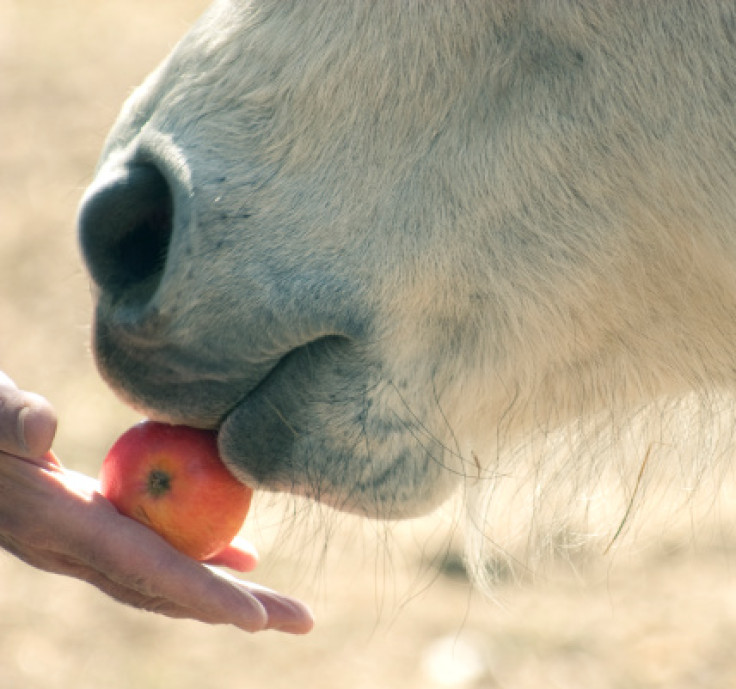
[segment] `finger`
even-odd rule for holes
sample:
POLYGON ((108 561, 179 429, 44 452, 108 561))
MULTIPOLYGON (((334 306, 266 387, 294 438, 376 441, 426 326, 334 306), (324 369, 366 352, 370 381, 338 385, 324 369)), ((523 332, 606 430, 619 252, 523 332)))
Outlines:
POLYGON ((152 530, 118 513, 112 504, 96 491, 97 483, 92 479, 60 468, 51 471, 23 468, 24 462, 0 462, 0 468, 8 474, 7 486, 16 486, 19 498, 28 497, 28 481, 32 479, 36 489, 43 488, 40 504, 35 497, 27 505, 21 500, 22 514, 34 514, 32 528, 11 529, 11 534, 0 534, 4 546, 26 561, 44 569, 86 580, 120 602, 173 617, 185 617, 212 624, 230 624, 250 632, 266 629, 280 629, 287 632, 303 633, 312 627, 311 615, 303 605, 279 594, 238 580, 201 564, 178 552, 152 530))
POLYGON ((117 567, 110 577, 111 582, 107 592, 130 604, 173 617, 185 617, 212 624, 230 624, 249 632, 271 629, 289 633, 304 634, 313 628, 313 619, 310 611, 301 602, 248 582, 243 582, 225 573, 199 563, 179 553, 147 528, 132 521, 133 526, 144 530, 151 539, 135 538, 141 555, 151 561, 141 569, 142 562, 126 558, 122 568, 117 567), (115 589, 116 584, 130 587, 132 582, 136 582, 135 590, 115 589), (141 580, 141 571, 145 571, 146 577, 141 580), (132 570, 124 571, 129 564, 132 570))
POLYGON ((61 468, 62 464, 56 454, 51 449, 42 455, 40 459, 47 463, 55 466, 61 468))
MULTIPOLYGON (((95 535, 96 544, 89 554, 89 564, 112 582, 107 588, 105 582, 93 582, 107 592, 130 604, 155 610, 171 616, 184 616, 210 623, 228 623, 248 631, 257 631, 267 627, 268 615, 262 604, 247 591, 194 560, 178 552, 153 531, 133 520, 118 514, 101 495, 97 494, 91 499, 102 507, 106 503, 110 509, 100 510, 108 524, 95 535), (127 595, 121 592, 127 588, 127 595)), ((85 546, 89 541, 88 534, 84 539, 85 546)))
POLYGON ((295 599, 284 596, 270 589, 248 582, 242 582, 235 580, 237 584, 248 589, 251 594, 259 601, 266 611, 268 619, 266 627, 268 629, 294 634, 305 634, 312 630, 314 624, 314 620, 311 610, 301 602, 295 599))
POLYGON ((123 583, 67 554, 38 550, 30 550, 26 546, 0 535, 0 545, 30 565, 51 572, 84 580, 118 602, 139 609, 164 615, 173 618, 187 618, 210 624, 232 624, 252 633, 267 628, 267 613, 256 597, 238 591, 220 606, 212 605, 211 601, 204 604, 200 601, 193 607, 171 599, 164 595, 159 596, 137 589, 134 580, 123 583), (242 601, 245 596, 246 601, 245 610, 242 601))
POLYGON ((249 542, 243 539, 236 538, 231 544, 211 558, 206 560, 206 564, 222 566, 242 572, 250 572, 258 565, 258 554, 254 546, 249 542))
MULTIPOLYGON (((58 481, 62 482, 66 489, 90 500, 94 499, 102 501, 105 497, 100 494, 100 480, 86 474, 65 468, 60 476, 56 476, 58 481)), ((107 501, 106 509, 114 509, 111 502, 107 501)))
MULTIPOLYGON (((151 530, 126 517, 121 517, 133 530, 142 532, 135 539, 136 555, 133 559, 126 557, 112 572, 109 583, 100 587, 124 602, 172 617, 185 617, 212 624, 230 624, 249 632, 271 629, 288 633, 303 634, 311 630, 314 624, 311 612, 301 602, 250 582, 243 582, 223 572, 196 562, 178 552, 151 530), (147 574, 155 571, 155 577, 149 576, 141 580, 141 570, 147 574), (134 591, 130 589, 131 582, 138 582, 134 591)), ((223 561, 235 564, 234 560, 246 558, 251 562, 256 559, 254 552, 248 553, 240 540, 223 557, 223 561)))
POLYGON ((312 615, 308 608, 298 601, 250 583, 229 579, 218 572, 208 571, 206 566, 197 566, 206 573, 208 580, 206 592, 188 602, 183 599, 170 597, 168 592, 158 595, 142 591, 99 572, 90 570, 76 564, 53 562, 46 555, 43 568, 84 579, 107 595, 124 604, 143 610, 175 618, 193 619, 208 624, 230 624, 248 632, 271 630, 294 634, 304 634, 310 631, 314 624, 312 615))
MULTIPOLYGON (((249 632, 261 631, 267 628, 268 614, 257 598, 246 591, 240 591, 226 582, 221 582, 215 573, 207 572, 204 566, 196 565, 205 571, 206 577, 213 579, 207 586, 208 590, 198 597, 192 596, 172 596, 169 585, 162 588, 160 594, 153 593, 148 585, 143 586, 144 590, 131 586, 131 582, 122 583, 116 579, 96 571, 84 578, 105 593, 120 602, 140 609, 174 618, 183 618, 192 619, 209 624, 230 624, 249 632)), ((163 578, 164 574, 159 572, 158 577, 163 578)))
POLYGON ((117 513, 113 505, 94 490, 97 482, 82 475, 60 469, 45 471, 21 461, 1 461, 0 468, 5 479, 0 485, 8 495, 11 491, 18 496, 4 514, 0 500, 0 545, 30 564, 46 570, 86 580, 120 601, 138 607, 176 617, 187 617, 211 623, 229 623, 250 631, 264 630, 268 622, 266 610, 255 597, 231 584, 195 561, 179 553, 151 530, 117 513))
POLYGON ((30 458, 39 457, 50 451, 57 427, 57 419, 55 411, 46 399, 33 393, 27 393, 22 394, 24 405, 18 416, 18 434, 25 452, 23 456, 30 458))
POLYGON ((26 458, 37 458, 49 451, 56 431, 57 421, 55 412, 47 400, 37 394, 21 391, 11 385, 0 386, 0 450, 26 458))

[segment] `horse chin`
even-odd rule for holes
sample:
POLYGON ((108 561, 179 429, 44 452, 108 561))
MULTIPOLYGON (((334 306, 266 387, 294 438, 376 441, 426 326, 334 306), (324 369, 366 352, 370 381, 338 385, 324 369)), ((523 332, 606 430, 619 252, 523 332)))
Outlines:
POLYGON ((218 434, 221 455, 234 474, 253 488, 301 495, 342 511, 382 520, 405 519, 425 514, 444 501, 456 486, 459 473, 452 465, 455 459, 444 440, 430 433, 424 423, 422 410, 407 402, 391 381, 384 380, 380 364, 371 364, 349 340, 329 336, 292 351, 224 417, 218 434))

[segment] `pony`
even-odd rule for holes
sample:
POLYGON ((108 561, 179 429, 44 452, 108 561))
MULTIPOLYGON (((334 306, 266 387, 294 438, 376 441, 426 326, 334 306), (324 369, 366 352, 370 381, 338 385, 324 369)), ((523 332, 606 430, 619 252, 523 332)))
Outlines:
POLYGON ((710 458, 732 447, 729 421, 736 378, 736 10, 733 2, 480 0, 469 2, 218 0, 125 104, 104 146, 98 170, 79 207, 79 243, 96 292, 93 347, 101 375, 125 401, 156 420, 217 429, 221 456, 239 479, 258 489, 299 494, 345 511, 388 521, 421 515, 459 493, 477 526, 500 495, 529 487, 518 513, 535 523, 546 505, 567 524, 574 509, 607 511, 611 474, 623 485, 616 526, 658 463, 662 479, 684 474, 688 486, 710 458), (666 461, 661 448, 675 445, 698 457, 693 470, 683 470, 679 449, 666 461))

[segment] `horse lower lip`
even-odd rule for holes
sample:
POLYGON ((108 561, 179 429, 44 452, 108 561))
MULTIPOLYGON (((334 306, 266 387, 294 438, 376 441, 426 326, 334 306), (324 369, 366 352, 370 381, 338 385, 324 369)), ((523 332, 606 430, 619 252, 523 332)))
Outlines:
POLYGON ((236 475, 249 485, 270 490, 283 490, 294 492, 296 488, 296 467, 290 464, 294 443, 302 431, 317 432, 315 428, 308 429, 302 420, 309 406, 313 387, 317 381, 314 377, 316 361, 322 358, 323 350, 336 341, 346 339, 329 336, 315 340, 293 349, 282 356, 248 392, 239 399, 220 420, 218 439, 221 454, 236 475))

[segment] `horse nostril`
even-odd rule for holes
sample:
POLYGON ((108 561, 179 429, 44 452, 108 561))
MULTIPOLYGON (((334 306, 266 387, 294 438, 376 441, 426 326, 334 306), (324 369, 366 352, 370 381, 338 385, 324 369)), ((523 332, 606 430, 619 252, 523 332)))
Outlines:
POLYGON ((173 201, 170 188, 162 174, 152 165, 133 165, 104 180, 99 186, 95 186, 83 203, 79 214, 79 234, 82 252, 92 277, 102 290, 115 298, 128 296, 146 299, 156 290, 164 268, 172 232, 173 201))

